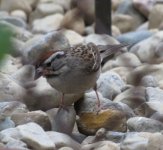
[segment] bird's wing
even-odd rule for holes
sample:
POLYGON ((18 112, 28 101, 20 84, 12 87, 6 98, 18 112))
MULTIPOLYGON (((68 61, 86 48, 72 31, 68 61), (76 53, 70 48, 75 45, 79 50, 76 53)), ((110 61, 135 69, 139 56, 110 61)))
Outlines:
POLYGON ((122 48, 129 46, 131 45, 127 43, 120 43, 122 44, 110 45, 99 45, 97 46, 100 52, 101 58, 102 60, 107 57, 113 54, 114 54, 119 51, 123 49, 122 48))

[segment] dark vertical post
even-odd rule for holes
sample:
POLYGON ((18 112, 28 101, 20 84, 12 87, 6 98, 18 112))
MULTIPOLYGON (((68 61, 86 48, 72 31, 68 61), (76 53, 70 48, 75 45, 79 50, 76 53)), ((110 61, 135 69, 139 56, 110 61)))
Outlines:
POLYGON ((111 0, 95 0, 95 16, 96 14, 95 23, 95 33, 100 34, 107 34, 111 35, 112 34, 111 29, 111 10, 112 12, 111 7, 111 0))

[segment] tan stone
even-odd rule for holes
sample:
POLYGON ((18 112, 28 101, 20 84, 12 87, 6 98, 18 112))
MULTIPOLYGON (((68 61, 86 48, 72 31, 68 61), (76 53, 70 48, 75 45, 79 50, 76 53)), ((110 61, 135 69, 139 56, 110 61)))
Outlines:
POLYGON ((134 7, 146 17, 148 18, 149 14, 155 3, 155 0, 144 0, 146 1, 138 0, 133 0, 133 3, 134 7))
MULTIPOLYGON (((156 80, 156 81, 160 81, 163 80, 162 73, 163 75, 163 64, 161 63, 162 64, 147 65, 149 64, 142 65, 136 68, 127 75, 127 83, 134 85, 140 85, 141 80, 144 76, 149 75, 153 76, 156 80)), ((160 85, 161 87, 161 84, 160 85)))
POLYGON ((27 21, 27 14, 22 10, 15 10, 11 12, 11 16, 17 17, 23 19, 25 21, 27 21))
POLYGON ((17 10, 17 9, 25 11, 26 13, 30 13, 32 10, 31 6, 30 5, 29 1, 25 0, 1 0, 1 5, 0 6, 1 10, 5 10, 11 12, 9 11, 17 10))
POLYGON ((61 22, 63 18, 63 15, 58 13, 59 14, 56 14, 44 17, 44 18, 34 20, 32 24, 32 31, 36 33, 46 33, 54 30, 58 30, 60 27, 61 22))
POLYGON ((113 25, 117 26, 120 30, 122 34, 123 33, 128 32, 134 29, 134 18, 132 16, 120 14, 116 14, 115 16, 114 14, 112 21, 113 25))
POLYGON ((126 104, 130 107, 132 108, 136 108, 140 105, 146 101, 145 94, 145 88, 143 87, 133 87, 131 88, 126 90, 117 96, 116 97, 113 101, 116 102, 121 102, 126 104))
POLYGON ((119 148, 118 144, 115 143, 110 141, 99 141, 101 142, 96 142, 91 144, 87 144, 82 146, 81 150, 93 150, 91 149, 96 150, 120 150, 120 146, 119 148))
POLYGON ((11 118, 12 118, 12 119, 16 125, 16 126, 19 125, 25 124, 30 122, 34 122, 38 124, 43 128, 46 130, 51 130, 51 126, 50 121, 46 113, 42 111, 30 111, 32 112, 24 113, 14 113, 11 118))
POLYGON ((65 30, 61 31, 63 34, 68 40, 70 44, 70 45, 74 45, 78 44, 83 43, 84 39, 80 34, 72 30, 65 30))
POLYGON ((161 4, 156 4, 151 11, 149 15, 149 27, 150 29, 154 28, 158 28, 160 25, 163 19, 163 5, 161 4))
POLYGON ((150 150, 163 150, 163 141, 162 143, 163 139, 163 135, 160 133, 153 133, 155 134, 151 134, 153 135, 149 137, 148 145, 147 149, 150 150))
POLYGON ((125 126, 126 119, 125 115, 121 111, 113 109, 106 109, 105 111, 101 111, 98 115, 96 113, 90 112, 86 112, 81 114, 79 119, 78 121, 78 125, 79 131, 85 132, 87 134, 94 134, 98 129, 103 127, 109 130, 124 131, 126 131, 126 124, 125 126))
POLYGON ((73 30, 80 34, 83 34, 85 29, 84 19, 83 18, 82 14, 79 9, 75 8, 73 9, 68 11, 65 15, 61 23, 61 27, 73 30))

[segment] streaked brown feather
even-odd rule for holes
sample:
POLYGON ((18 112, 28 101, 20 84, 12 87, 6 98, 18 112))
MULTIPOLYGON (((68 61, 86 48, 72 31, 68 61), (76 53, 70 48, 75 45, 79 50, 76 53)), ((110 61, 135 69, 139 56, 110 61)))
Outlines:
POLYGON ((129 46, 131 45, 127 43, 120 43, 122 44, 110 45, 97 45, 98 48, 100 52, 101 57, 102 61, 104 58, 116 53, 121 50, 122 50, 122 48, 129 46))

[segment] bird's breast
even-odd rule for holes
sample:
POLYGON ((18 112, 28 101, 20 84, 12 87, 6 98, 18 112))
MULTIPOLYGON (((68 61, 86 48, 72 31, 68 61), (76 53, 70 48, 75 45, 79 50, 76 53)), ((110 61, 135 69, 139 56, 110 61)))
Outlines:
POLYGON ((63 93, 68 94, 82 93, 89 89, 94 87, 98 78, 100 74, 100 69, 95 72, 89 73, 81 72, 77 70, 72 70, 62 74, 58 76, 47 78, 47 80, 52 87, 59 91, 63 93))

